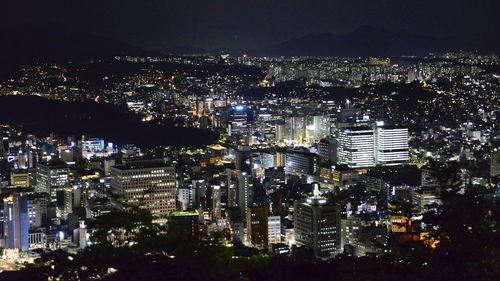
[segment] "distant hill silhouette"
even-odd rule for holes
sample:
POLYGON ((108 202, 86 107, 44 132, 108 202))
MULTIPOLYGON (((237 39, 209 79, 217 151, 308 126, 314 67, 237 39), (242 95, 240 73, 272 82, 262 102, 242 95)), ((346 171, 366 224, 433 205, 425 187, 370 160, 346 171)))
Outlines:
POLYGON ((157 124, 141 122, 138 116, 113 105, 109 104, 99 104, 91 102, 75 102, 55 101, 35 96, 0 96, 0 124, 21 125, 24 133, 30 133, 39 136, 48 136, 51 132, 61 137, 87 135, 95 137, 101 137, 119 144, 133 144, 143 147, 149 147, 165 145, 191 145, 196 146, 214 143, 218 138, 218 134, 211 131, 193 128, 171 127, 161 126, 157 124))
POLYGON ((0 63, 14 65, 37 62, 50 62, 84 60, 111 57, 117 55, 154 55, 155 53, 145 51, 140 48, 111 39, 93 35, 87 33, 70 30, 59 24, 29 25, 13 25, 7 26, 2 26, 0 30, 2 35, 2 44, 0 44, 0 63))
POLYGON ((478 35, 478 38, 458 39, 460 38, 434 38, 430 36, 412 34, 403 30, 394 32, 379 28, 365 27, 360 28, 349 34, 345 35, 335 35, 328 33, 309 35, 267 47, 255 49, 248 52, 249 55, 258 56, 328 56, 347 57, 372 56, 426 55, 430 52, 443 52, 465 50, 477 50, 485 52, 498 52, 498 39, 494 36, 486 37, 478 35))
POLYGON ((164 53, 168 54, 183 55, 202 54, 210 54, 214 52, 215 51, 209 51, 205 49, 201 48, 194 47, 189 45, 183 45, 185 46, 180 46, 169 48, 163 51, 164 53))

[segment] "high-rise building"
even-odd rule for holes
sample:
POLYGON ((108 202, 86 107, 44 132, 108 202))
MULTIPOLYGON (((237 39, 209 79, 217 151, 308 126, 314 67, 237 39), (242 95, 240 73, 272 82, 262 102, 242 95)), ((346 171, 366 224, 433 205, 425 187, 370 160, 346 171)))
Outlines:
POLYGON ((177 193, 178 200, 182 205, 182 210, 186 210, 192 207, 192 189, 187 187, 183 187, 178 189, 178 195, 177 193))
POLYGON ((227 169, 226 171, 228 176, 228 207, 237 207, 240 211, 242 218, 246 218, 247 207, 252 203, 253 188, 253 184, 251 181, 251 176, 247 173, 236 170, 227 169))
POLYGON ((268 152, 262 152, 260 155, 261 165, 263 169, 266 169, 271 168, 276 166, 276 154, 275 154, 268 152))
POLYGON ((268 249, 268 226, 269 206, 263 206, 261 207, 249 207, 247 211, 247 245, 253 247, 261 249, 268 249))
POLYGON ((378 166, 389 166, 405 164, 409 162, 408 132, 408 128, 384 127, 378 127, 375 131, 375 164, 378 166))
POLYGON ((324 258, 328 258, 332 257, 339 252, 340 240, 340 206, 332 203, 326 198, 319 196, 319 192, 316 185, 314 196, 302 201, 296 201, 294 205, 294 221, 295 239, 298 246, 302 246, 312 250, 315 256, 324 258))
POLYGON ((281 217, 279 216, 269 216, 268 219, 268 240, 269 244, 277 243, 281 242, 281 217))
POLYGON ((69 171, 68 165, 64 162, 60 161, 52 161, 45 163, 36 163, 36 180, 35 191, 50 194, 52 201, 56 201, 57 191, 63 189, 67 186, 69 181, 68 177, 69 171))
POLYGON ((212 219, 216 220, 221 219, 222 219, 223 215, 223 211, 225 212, 222 200, 222 194, 223 192, 220 185, 212 185, 212 197, 211 195, 212 204, 211 208, 212 214, 212 219))
POLYGON ((229 115, 228 126, 228 131, 230 135, 238 135, 242 134, 244 126, 245 127, 246 127, 248 120, 248 115, 246 107, 242 105, 236 105, 231 111, 229 115))
POLYGON ((11 249, 18 249, 21 251, 28 251, 29 247, 28 235, 29 227, 29 217, 28 210, 27 195, 23 193, 15 193, 3 199, 4 201, 4 235, 6 248, 11 249))
POLYGON ((330 138, 321 138, 318 144, 318 153, 323 161, 328 161, 337 162, 337 155, 336 142, 334 139, 330 138))
POLYGON ((348 245, 357 246, 357 245, 359 241, 360 229, 361 221, 359 217, 355 216, 351 216, 345 219, 341 219, 341 249, 344 250, 344 246, 348 245))
POLYGON ((337 150, 338 164, 344 164, 351 168, 355 168, 374 167, 374 138, 372 128, 360 127, 352 128, 345 129, 339 132, 337 150))
POLYGON ((315 174, 319 168, 318 163, 318 159, 317 155, 312 153, 306 152, 287 152, 285 156, 285 169, 287 173, 298 174, 315 174))
POLYGON ((115 166, 111 168, 111 188, 112 192, 118 195, 125 204, 139 206, 149 210, 154 216, 159 217, 155 221, 159 223, 166 223, 165 216, 176 210, 176 190, 175 169, 166 165, 162 160, 156 161, 148 160, 150 161, 140 161, 127 163, 119 166, 115 166))
POLYGON ((60 218, 67 218, 68 214, 72 213, 73 209, 73 188, 69 187, 57 191, 57 196, 56 194, 57 200, 56 199, 57 213, 57 217, 60 218))
POLYGON ((33 193, 28 195, 28 207, 29 221, 29 225, 30 231, 46 225, 48 221, 47 213, 48 211, 48 206, 50 202, 50 196, 46 193, 33 193))
POLYGON ((317 139, 325 137, 329 135, 330 133, 330 117, 328 116, 315 116, 314 115, 313 120, 314 135, 314 139, 317 139))
POLYGON ((206 191, 207 189, 205 180, 201 179, 197 180, 192 180, 191 191, 191 204, 190 208, 192 208, 196 209, 201 207, 205 204, 206 196, 206 191))

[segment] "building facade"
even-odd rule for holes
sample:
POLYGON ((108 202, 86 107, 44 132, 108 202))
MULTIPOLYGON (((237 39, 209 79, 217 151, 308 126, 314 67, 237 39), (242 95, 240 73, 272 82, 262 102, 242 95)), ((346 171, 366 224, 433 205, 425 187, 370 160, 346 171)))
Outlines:
POLYGON ((339 132, 337 150, 338 164, 344 164, 351 168, 359 168, 374 167, 374 134, 371 128, 360 127, 358 128, 353 128, 345 129, 339 132))
POLYGON ((375 138, 374 142, 375 146, 375 164, 378 166, 389 166, 400 165, 408 163, 409 159, 408 132, 408 128, 397 128, 383 127, 379 127, 375 129, 375 138))
POLYGON ((153 215, 157 217, 156 222, 163 223, 167 222, 165 216, 172 212, 176 211, 176 188, 175 171, 174 167, 170 167, 161 161, 144 161, 111 167, 111 189, 113 193, 117 194, 124 203, 130 205, 139 206, 148 209, 153 215))
POLYGON ((332 257, 339 252, 340 240, 340 206, 331 203, 325 198, 315 196, 302 201, 296 201, 294 208, 294 221, 295 239, 298 246, 302 246, 312 250, 315 256, 323 258, 328 258, 332 257))

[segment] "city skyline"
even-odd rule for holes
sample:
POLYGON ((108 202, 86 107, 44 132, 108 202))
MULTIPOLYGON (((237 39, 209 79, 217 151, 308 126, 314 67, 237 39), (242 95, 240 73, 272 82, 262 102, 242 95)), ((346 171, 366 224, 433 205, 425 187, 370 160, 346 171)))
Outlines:
POLYGON ((142 280, 247 281, 358 280, 388 281, 413 280, 497 280, 500 273, 498 238, 500 231, 500 62, 495 1, 299 1, 110 1, 69 2, 65 1, 11 1, 0 11, 3 43, 0 47, 0 280, 142 280))

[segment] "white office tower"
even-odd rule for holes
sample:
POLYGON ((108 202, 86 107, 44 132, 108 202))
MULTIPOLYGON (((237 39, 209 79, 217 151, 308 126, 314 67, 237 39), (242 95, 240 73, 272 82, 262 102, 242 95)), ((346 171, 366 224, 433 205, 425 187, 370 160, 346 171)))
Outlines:
POLYGON ((408 132, 408 128, 384 127, 378 127, 375 131, 375 164, 378 166, 389 166, 400 165, 408 163, 409 159, 408 132))
POLYGON ((158 223, 166 223, 165 216, 176 210, 176 190, 175 169, 166 165, 163 161, 150 161, 139 161, 127 163, 119 166, 115 166, 111 168, 111 188, 112 192, 118 195, 125 204, 138 206, 149 210, 153 216, 158 217, 154 221, 158 223))
POLYGON ((268 241, 270 244, 277 243, 281 242, 281 217, 279 216, 269 216, 268 219, 268 241))
POLYGON ((374 167, 374 136, 372 128, 360 127, 358 128, 349 128, 339 132, 337 151, 338 161, 339 164, 344 164, 351 168, 355 168, 374 167))

